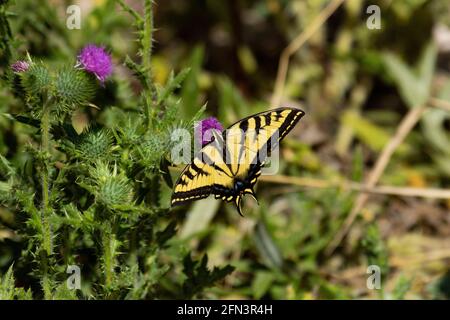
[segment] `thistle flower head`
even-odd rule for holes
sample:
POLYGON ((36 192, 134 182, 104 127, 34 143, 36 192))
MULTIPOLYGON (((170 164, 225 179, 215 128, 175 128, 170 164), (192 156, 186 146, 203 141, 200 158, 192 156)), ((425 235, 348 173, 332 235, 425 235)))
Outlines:
POLYGON ((78 63, 82 68, 88 72, 93 74, 103 83, 107 77, 111 74, 113 69, 111 57, 106 51, 104 47, 99 47, 95 45, 90 44, 83 48, 78 56, 78 63))
POLYGON ((21 60, 19 60, 11 65, 11 70, 12 68, 13 72, 18 73, 27 71, 29 67, 30 66, 28 62, 21 60))
POLYGON ((211 117, 204 119, 197 123, 197 125, 195 129, 195 135, 200 141, 202 145, 202 146, 210 142, 213 138, 211 130, 215 130, 221 132, 223 131, 223 127, 221 123, 214 117, 211 117))

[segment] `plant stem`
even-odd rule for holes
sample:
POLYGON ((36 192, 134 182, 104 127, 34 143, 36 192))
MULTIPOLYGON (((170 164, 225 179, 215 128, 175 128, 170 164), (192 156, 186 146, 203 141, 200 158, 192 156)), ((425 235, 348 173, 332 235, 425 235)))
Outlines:
POLYGON ((43 238, 43 247, 47 254, 50 255, 52 254, 52 249, 51 230, 50 226, 48 222, 48 216, 51 209, 49 205, 49 167, 48 162, 50 154, 50 140, 49 136, 50 126, 50 111, 49 104, 45 103, 43 107, 43 113, 41 121, 41 151, 43 154, 44 159, 43 164, 44 167, 42 171, 42 212, 43 238))
POLYGON ((110 288, 113 282, 113 275, 115 264, 115 259, 117 244, 114 232, 112 226, 108 223, 102 231, 103 260, 103 264, 105 275, 105 287, 110 288))
POLYGON ((142 41, 143 53, 143 66, 146 71, 151 72, 151 63, 153 32, 153 9, 151 0, 145 0, 144 27, 144 33, 142 41))
POLYGON ((146 82, 144 89, 145 103, 145 108, 146 124, 147 130, 151 125, 152 106, 156 100, 156 91, 154 87, 152 70, 151 61, 152 52, 153 32, 154 29, 153 24, 153 8, 151 0, 145 0, 145 6, 142 43, 143 55, 142 65, 145 76, 146 82))
POLYGON ((42 205, 41 218, 43 235, 41 257, 42 264, 41 266, 43 275, 41 283, 44 293, 44 299, 51 299, 51 285, 48 273, 49 266, 48 259, 52 252, 52 243, 51 228, 48 219, 51 209, 49 205, 49 172, 50 150, 50 104, 48 100, 43 104, 43 112, 41 120, 41 150, 43 167, 42 172, 42 205))
POLYGON ((45 300, 51 300, 52 298, 51 281, 48 275, 48 266, 49 268, 48 257, 46 253, 47 252, 41 252, 41 257, 43 272, 43 276, 41 281, 41 285, 43 290, 45 300))
POLYGON ((152 54, 153 34, 154 29, 153 24, 153 11, 152 0, 145 0, 144 19, 132 8, 122 0, 117 0, 122 9, 134 17, 137 26, 142 35, 140 39, 140 44, 142 48, 142 63, 135 71, 135 64, 129 61, 128 65, 134 67, 131 69, 139 74, 139 79, 143 87, 144 113, 146 121, 145 125, 147 130, 151 126, 152 116, 155 111, 153 107, 156 106, 157 96, 156 89, 154 85, 151 61, 152 54))
POLYGON ((132 16, 133 16, 136 21, 136 22, 139 26, 140 23, 142 23, 142 19, 140 15, 132 8, 122 0, 117 0, 120 6, 121 6, 123 10, 127 12, 132 16))

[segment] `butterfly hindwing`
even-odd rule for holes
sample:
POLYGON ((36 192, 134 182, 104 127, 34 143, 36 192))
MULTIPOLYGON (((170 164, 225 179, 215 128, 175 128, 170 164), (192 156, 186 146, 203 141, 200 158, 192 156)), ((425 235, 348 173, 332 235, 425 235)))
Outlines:
POLYGON ((211 177, 210 172, 213 172, 213 169, 203 163, 201 163, 199 158, 194 158, 193 163, 184 169, 175 185, 174 191, 172 195, 172 205, 180 205, 191 201, 208 197, 211 192, 211 177))
POLYGON ((171 201, 172 205, 180 205, 191 201, 208 197, 216 189, 216 184, 224 187, 229 186, 231 187, 233 180, 231 176, 231 173, 223 161, 221 149, 218 148, 216 144, 209 144, 205 146, 193 160, 191 164, 186 167, 181 174, 175 186, 171 201))

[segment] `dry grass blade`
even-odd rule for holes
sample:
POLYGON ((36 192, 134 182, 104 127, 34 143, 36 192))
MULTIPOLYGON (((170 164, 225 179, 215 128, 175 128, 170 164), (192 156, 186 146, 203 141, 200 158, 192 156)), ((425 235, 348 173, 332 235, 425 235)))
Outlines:
MULTIPOLYGON (((428 188, 397 187, 395 186, 379 186, 369 187, 363 184, 350 181, 346 181, 338 183, 335 183, 324 180, 289 176, 279 175, 274 175, 272 176, 261 176, 259 180, 263 182, 283 184, 291 185, 299 187, 314 188, 337 188, 374 194, 413 197, 417 197, 439 199, 450 199, 450 190, 446 189, 428 188)), ((297 192, 291 189, 289 191, 281 193, 293 192, 297 192)))
POLYGON ((433 97, 429 99, 429 105, 433 107, 442 109, 450 112, 450 102, 448 101, 433 97))
MULTIPOLYGON (((389 142, 385 146, 377 160, 373 169, 370 173, 365 185, 367 188, 371 188, 375 186, 385 169, 390 159, 395 151, 416 124, 428 106, 424 105, 411 109, 398 126, 395 134, 389 142)), ((369 197, 369 193, 360 193, 358 196, 353 207, 343 225, 335 237, 330 243, 326 250, 326 254, 331 254, 340 243, 347 233, 350 227, 358 214, 364 206, 369 197)))
MULTIPOLYGON (((450 189, 424 188, 401 187, 391 186, 379 186, 369 187, 366 185, 351 181, 335 182, 331 182, 326 180, 282 175, 268 175, 259 177, 259 181, 267 183, 272 183, 289 185, 298 187, 313 188, 340 188, 346 190, 364 192, 374 194, 411 197, 415 197, 439 199, 450 199, 450 189)), ((182 168, 180 167, 168 167, 175 172, 181 172, 182 168)), ((290 191, 276 192, 278 194, 293 192, 297 192, 294 190, 290 191)))
POLYGON ((305 31, 298 35, 282 52, 280 57, 276 80, 273 94, 271 100, 271 106, 278 106, 281 102, 282 97, 288 70, 289 60, 294 53, 301 48, 301 47, 326 21, 337 9, 345 0, 332 0, 326 8, 322 11, 320 13, 308 27, 305 31))

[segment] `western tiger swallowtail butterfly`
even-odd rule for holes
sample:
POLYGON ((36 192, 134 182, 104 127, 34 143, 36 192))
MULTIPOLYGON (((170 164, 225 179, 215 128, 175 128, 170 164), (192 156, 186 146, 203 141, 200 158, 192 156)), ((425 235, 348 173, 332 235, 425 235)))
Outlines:
POLYGON ((200 151, 195 155, 192 162, 182 172, 175 185, 171 201, 172 206, 185 204, 191 201, 205 198, 212 194, 217 199, 221 199, 227 202, 235 202, 238 212, 242 217, 241 204, 242 197, 247 194, 251 196, 257 201, 253 188, 259 176, 267 158, 274 149, 278 147, 279 143, 292 129, 305 113, 299 109, 286 107, 262 112, 243 119, 233 124, 220 134, 215 134, 213 139, 202 147, 200 151))

